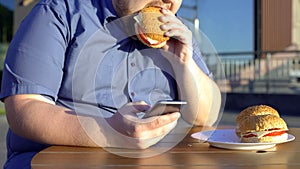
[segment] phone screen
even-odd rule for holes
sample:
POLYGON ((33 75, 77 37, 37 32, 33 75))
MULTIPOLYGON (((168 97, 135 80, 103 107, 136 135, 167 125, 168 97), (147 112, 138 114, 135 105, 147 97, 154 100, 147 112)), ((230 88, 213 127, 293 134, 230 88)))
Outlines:
POLYGON ((185 101, 160 101, 156 103, 149 111, 145 112, 145 114, 143 118, 149 118, 147 117, 157 116, 174 112, 179 112, 182 105, 186 105, 188 103, 185 101))

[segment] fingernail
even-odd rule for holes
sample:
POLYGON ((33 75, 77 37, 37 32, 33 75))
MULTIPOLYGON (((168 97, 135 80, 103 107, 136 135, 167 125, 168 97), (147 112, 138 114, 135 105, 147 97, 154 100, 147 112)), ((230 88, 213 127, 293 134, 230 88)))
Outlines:
POLYGON ((163 8, 162 8, 161 12, 164 13, 168 12, 167 11, 167 9, 163 8))
POLYGON ((171 36, 171 33, 169 32, 165 32, 164 35, 167 36, 171 36))
POLYGON ((174 116, 178 118, 180 118, 181 114, 179 113, 174 113, 175 115, 174 116))
POLYGON ((162 25, 160 26, 161 30, 166 30, 166 25, 162 25))
POLYGON ((152 107, 150 105, 146 105, 144 108, 143 112, 147 111, 152 107))
POLYGON ((145 112, 149 110, 151 107, 150 105, 139 105, 139 109, 141 112, 145 112))

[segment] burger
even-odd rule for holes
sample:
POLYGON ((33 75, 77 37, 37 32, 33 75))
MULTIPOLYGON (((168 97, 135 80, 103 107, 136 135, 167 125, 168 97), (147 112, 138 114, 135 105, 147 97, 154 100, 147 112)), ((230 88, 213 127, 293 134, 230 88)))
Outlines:
POLYGON ((278 112, 270 106, 262 105, 257 106, 253 106, 248 108, 244 110, 237 116, 236 120, 237 124, 236 131, 237 135, 241 138, 241 142, 252 143, 278 142, 285 141, 289 138, 287 132, 288 128, 284 120, 280 117, 278 112))
POLYGON ((237 122, 236 131, 235 129, 237 136, 241 137, 239 136, 241 135, 240 131, 239 124, 241 124, 243 119, 246 118, 248 118, 250 116, 255 116, 271 114, 272 115, 280 117, 278 111, 271 107, 272 106, 264 105, 254 105, 256 106, 252 106, 248 107, 240 112, 236 118, 236 124, 237 122))
POLYGON ((161 23, 158 18, 163 15, 161 12, 161 8, 157 7, 146 7, 139 12, 137 16, 134 17, 135 21, 135 31, 138 38, 142 43, 150 47, 155 48, 160 48, 164 46, 169 39, 170 38, 164 35, 165 31, 161 30, 160 26, 162 25, 162 21, 161 23))

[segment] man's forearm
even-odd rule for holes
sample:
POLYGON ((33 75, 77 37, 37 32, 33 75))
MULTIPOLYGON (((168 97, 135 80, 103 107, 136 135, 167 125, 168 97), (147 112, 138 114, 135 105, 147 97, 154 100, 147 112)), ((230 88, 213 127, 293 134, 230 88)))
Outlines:
POLYGON ((7 114, 8 121, 11 129, 17 134, 25 138, 33 140, 42 143, 53 145, 63 145, 86 146, 97 146, 87 135, 80 123, 75 113, 70 110, 50 103, 44 100, 43 96, 33 96, 33 98, 28 97, 24 95, 18 95, 14 96, 11 96, 5 99, 5 103, 7 114))
POLYGON ((185 120, 195 125, 211 125, 215 122, 218 117, 218 115, 221 103, 221 97, 219 89, 215 82, 210 79, 207 75, 203 73, 199 67, 194 63, 190 63, 189 65, 184 67, 180 70, 175 70, 176 78, 178 85, 180 98, 188 102, 188 107, 187 105, 183 111, 182 109, 182 115, 185 120))

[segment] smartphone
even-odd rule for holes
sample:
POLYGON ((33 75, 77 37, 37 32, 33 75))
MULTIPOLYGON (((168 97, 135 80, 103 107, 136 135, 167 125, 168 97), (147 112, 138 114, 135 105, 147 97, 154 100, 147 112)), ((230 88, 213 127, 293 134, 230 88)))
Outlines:
POLYGON ((188 103, 185 101, 178 101, 168 100, 164 100, 156 103, 149 111, 145 112, 145 114, 143 118, 148 118, 150 117, 162 115, 174 112, 179 112, 182 105, 186 105, 188 103))

